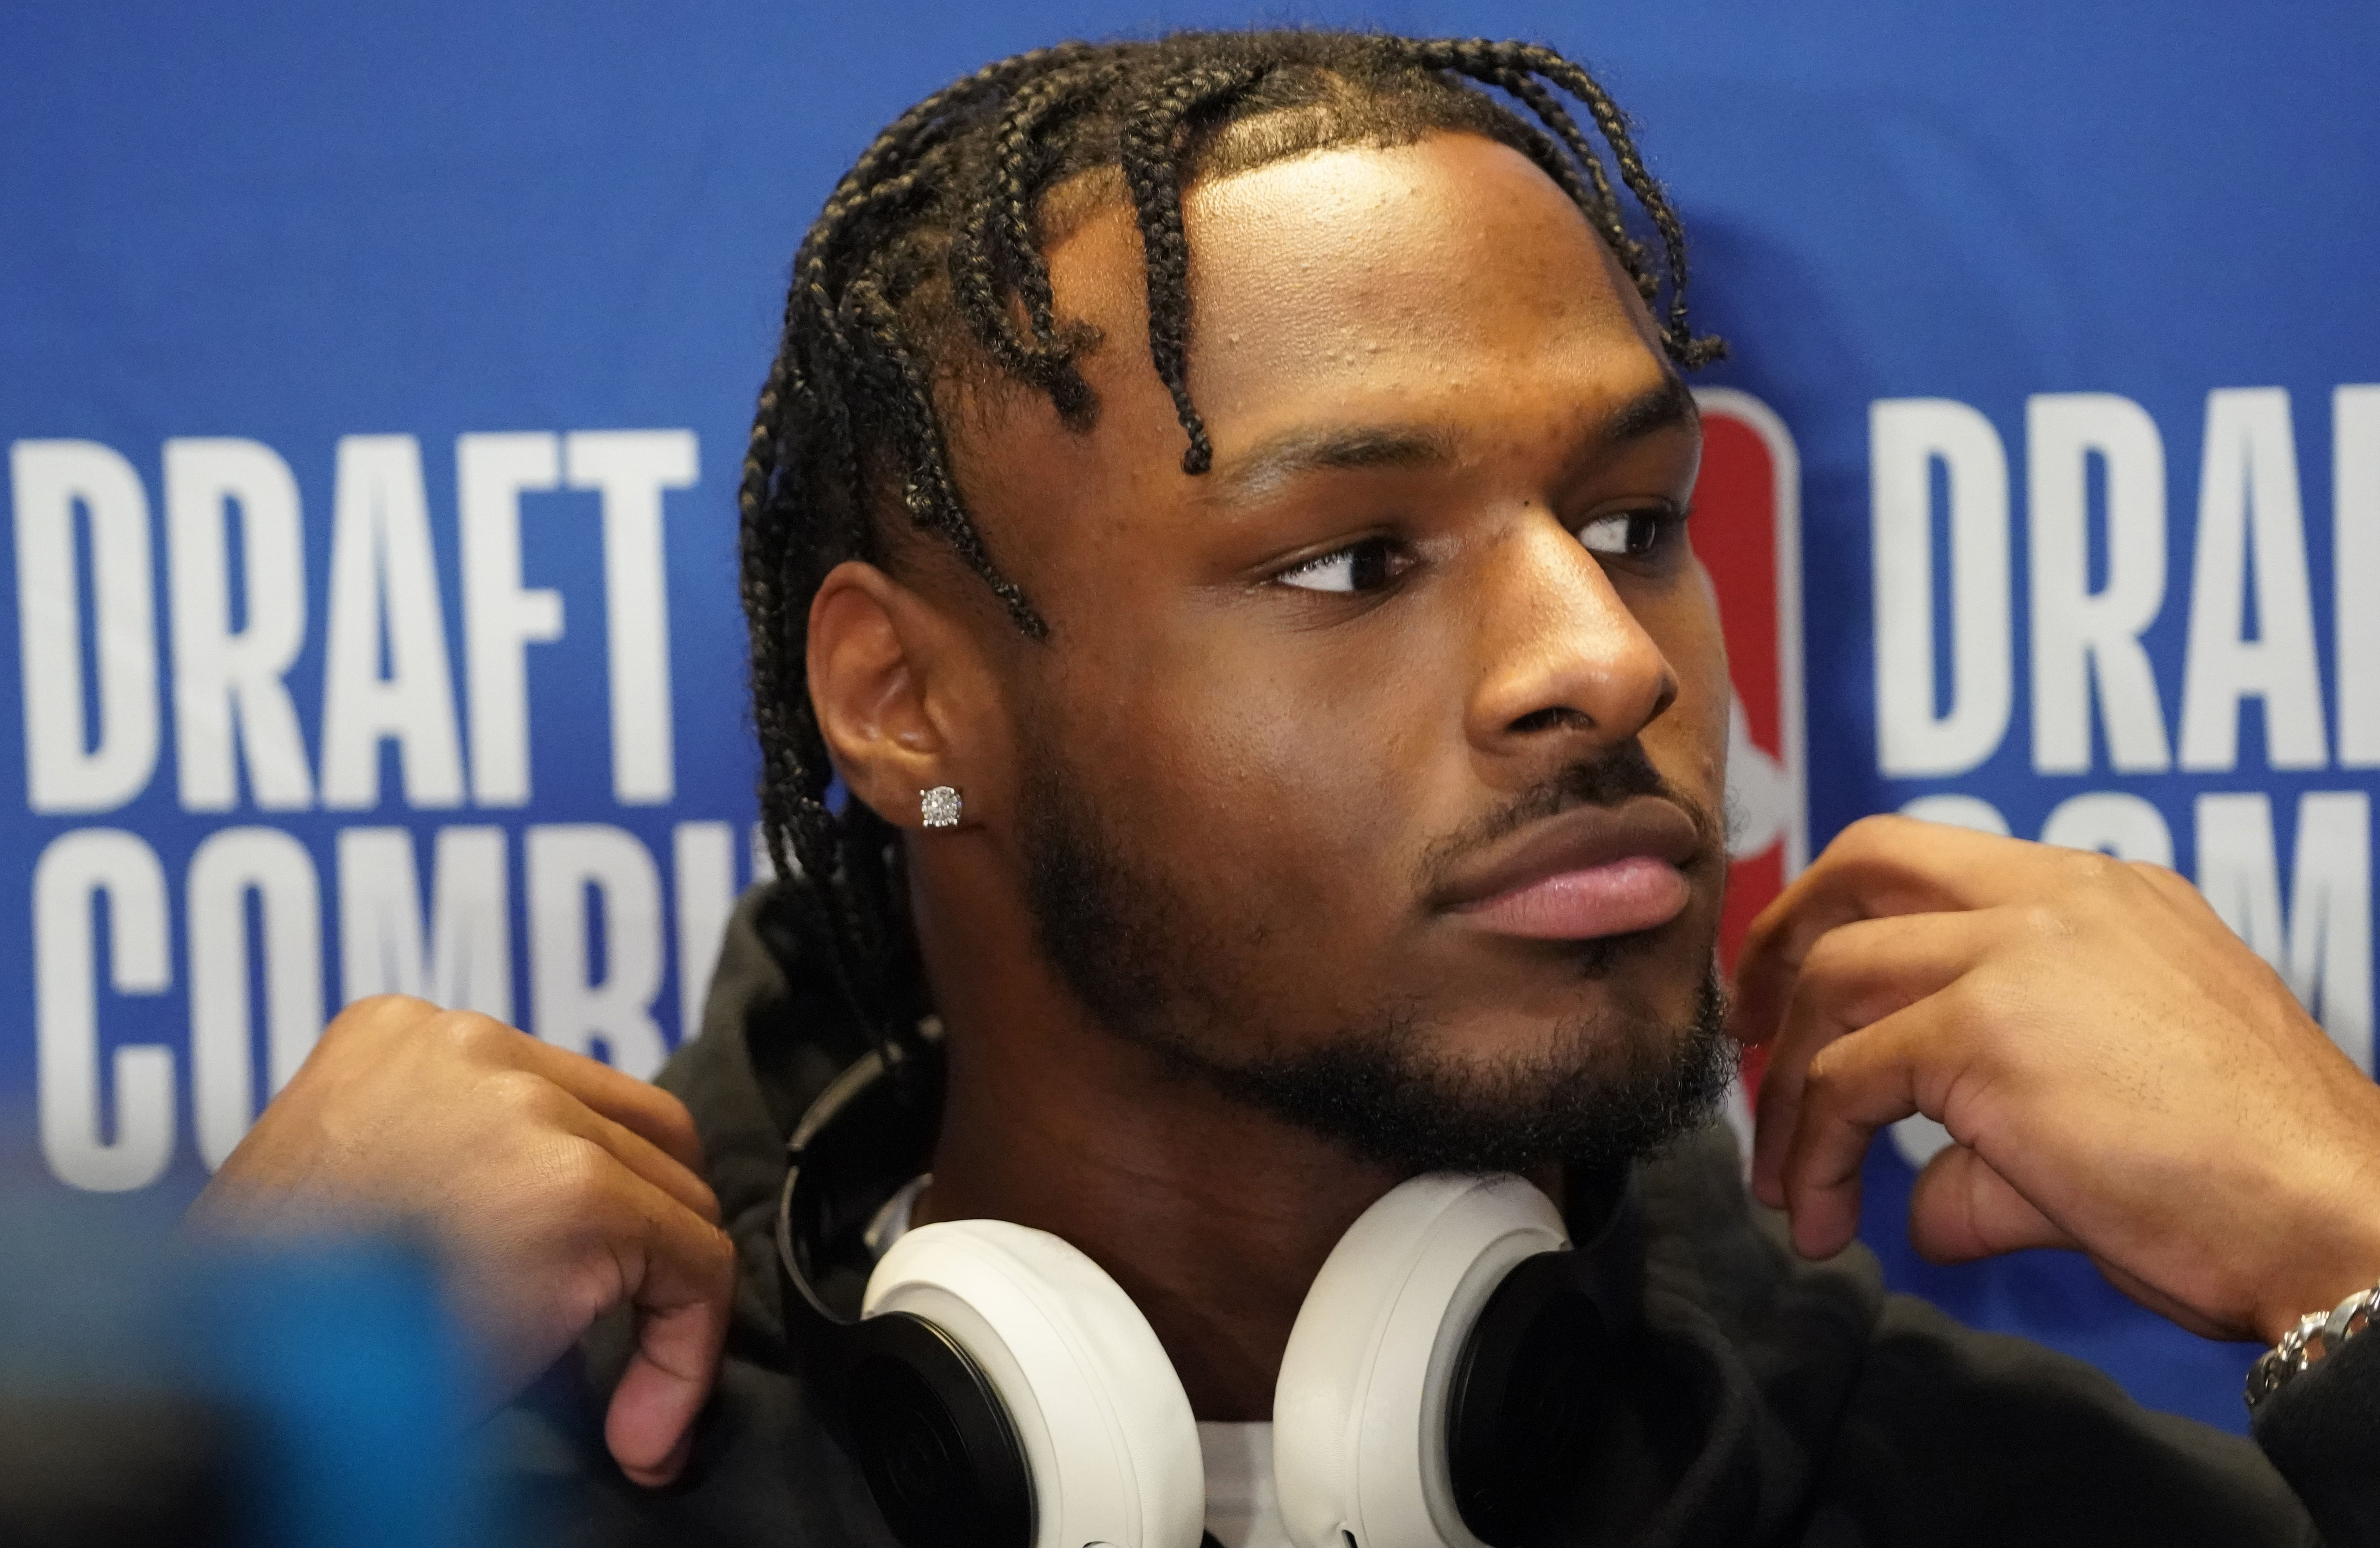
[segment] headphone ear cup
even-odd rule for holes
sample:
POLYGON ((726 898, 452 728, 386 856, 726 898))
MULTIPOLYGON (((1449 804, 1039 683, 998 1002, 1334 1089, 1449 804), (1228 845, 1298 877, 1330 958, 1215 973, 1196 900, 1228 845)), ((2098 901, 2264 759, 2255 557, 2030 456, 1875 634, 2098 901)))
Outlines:
POLYGON ((1029 1548, 1034 1523, 1027 1464, 999 1396, 979 1365, 942 1330, 914 1315, 894 1312, 865 1319, 852 1330, 843 1378, 842 1412, 860 1470, 889 1525, 904 1548, 1029 1548))
MULTIPOLYGON (((863 1330, 879 1322, 915 1321, 965 1357, 979 1373, 1014 1440, 1033 1547, 1197 1548, 1203 1534, 1204 1477, 1196 1425, 1185 1394, 1152 1329, 1121 1288, 1083 1253, 1055 1236, 1006 1222, 970 1219, 923 1226, 898 1238, 872 1273, 863 1303, 863 1330)), ((869 1402, 854 1385, 850 1412, 869 1402)), ((992 1540, 970 1536, 956 1541, 992 1548, 992 1540)), ((880 1462, 878 1470, 896 1474, 898 1463, 880 1462)))
POLYGON ((1584 1472, 1594 1438, 1596 1394, 1609 1382, 1611 1349, 1602 1312, 1583 1280, 1583 1263, 1574 1252, 1546 1252, 1526 1259, 1508 1274, 1480 1312, 1462 1351, 1451 1386, 1447 1428, 1451 1478, 1458 1511, 1472 1533, 1494 1548, 1512 1548, 1524 1540, 1584 1472))
POLYGON ((1507 1275, 1525 1259, 1569 1246, 1560 1216, 1544 1194, 1517 1177, 1432 1174, 1402 1183, 1361 1215, 1332 1251, 1301 1308, 1281 1366, 1274 1408, 1275 1486, 1283 1523, 1298 1548, 1482 1548, 1457 1502, 1449 1447, 1449 1409, 1474 1325, 1507 1275))

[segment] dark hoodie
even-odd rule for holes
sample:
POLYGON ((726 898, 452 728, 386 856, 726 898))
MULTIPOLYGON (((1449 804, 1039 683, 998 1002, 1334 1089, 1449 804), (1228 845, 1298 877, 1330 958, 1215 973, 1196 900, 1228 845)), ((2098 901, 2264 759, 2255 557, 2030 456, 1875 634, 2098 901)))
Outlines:
MULTIPOLYGON (((1784 1245, 1777 1218, 1747 1200, 1731 1136, 1714 1127, 1639 1165, 1593 1250, 1633 1291, 1633 1321, 1608 1393, 1597 1460, 1548 1542, 1562 1543, 1844 1548, 2005 1544, 2238 1548, 2380 1543, 2380 1336, 2359 1338, 2263 1407, 2254 1444, 2137 1406, 2096 1369, 2022 1340, 1965 1329, 1918 1299, 1884 1292, 1876 1262, 1859 1247, 1820 1264, 1800 1262, 1784 1245)), ((787 1131, 815 1094, 865 1047, 822 989, 771 892, 757 890, 736 912, 710 994, 700 1035, 679 1051, 660 1078, 693 1112, 740 1266, 733 1327, 717 1388, 681 1482, 656 1492, 627 1484, 601 1450, 601 1401, 625 1349, 616 1320, 590 1336, 584 1351, 490 1426, 490 1456, 530 1505, 540 1540, 570 1542, 894 1547, 853 1465, 828 1435, 811 1385, 786 1350, 771 1236, 787 1131)))

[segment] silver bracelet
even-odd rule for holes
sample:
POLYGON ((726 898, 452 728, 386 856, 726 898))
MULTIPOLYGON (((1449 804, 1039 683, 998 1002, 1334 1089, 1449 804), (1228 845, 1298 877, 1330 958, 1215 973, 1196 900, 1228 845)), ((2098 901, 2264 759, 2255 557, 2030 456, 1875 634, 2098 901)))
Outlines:
POLYGON ((2308 1313, 2252 1364, 2246 1381, 2245 1401, 2252 1411, 2304 1371, 2319 1363, 2380 1317, 2380 1285, 2352 1293, 2331 1311, 2308 1313))

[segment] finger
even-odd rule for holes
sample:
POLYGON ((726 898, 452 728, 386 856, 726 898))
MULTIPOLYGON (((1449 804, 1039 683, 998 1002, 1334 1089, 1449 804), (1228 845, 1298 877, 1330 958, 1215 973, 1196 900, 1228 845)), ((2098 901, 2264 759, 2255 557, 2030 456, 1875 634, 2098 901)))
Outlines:
POLYGON ((724 1306, 690 1305, 639 1314, 637 1324, 638 1343, 613 1395, 605 1420, 606 1446, 630 1480, 649 1487, 664 1484, 677 1478, 690 1451, 694 1427, 714 1383, 729 1316, 724 1306))
POLYGON ((2134 861, 2126 863, 2132 873, 2147 883, 2169 901, 2196 908, 2205 906, 2204 897, 2192 884, 2169 867, 2146 862, 2134 861))
POLYGON ((2195 885, 2168 867, 2143 862, 2128 862, 2125 868, 2175 912, 2183 914, 2215 934, 2218 939, 2232 936, 2232 930, 2195 885))
POLYGON ((665 1194, 636 1179, 625 1183, 626 1229, 606 1242, 619 1265, 635 1321, 636 1347, 611 1399, 605 1424, 606 1445, 628 1478, 646 1485, 668 1482, 682 1469, 694 1423, 714 1384, 730 1319, 736 1261, 733 1244, 719 1228, 679 1207, 665 1194))
POLYGON ((1946 986, 1981 960, 2001 925, 1990 913, 1949 913, 1856 921, 1828 932, 1806 955, 1790 990, 1760 1084, 1752 1173, 1755 1194, 1772 1206, 1783 1203, 1779 1167, 1796 1133, 1810 1063, 1839 1038, 1889 1017, 1946 986))
POLYGON ((1755 1043, 1773 1029, 1791 983, 1808 951, 1827 932, 1851 922, 1873 917, 1979 908, 2024 897, 2055 884, 2061 868, 2090 862, 2075 852, 1895 816, 1867 817, 1849 828, 1753 922, 1738 961, 1736 1013, 1730 1025, 1741 1039, 1755 1043))
POLYGON ((440 1007, 416 997, 395 993, 384 993, 354 999, 339 1010, 325 1026, 314 1047, 318 1053, 325 1041, 346 1039, 373 1033, 397 1034, 444 1014, 440 1007))
POLYGON ((1855 1236, 1860 1214, 1863 1161, 1877 1130, 1920 1111, 1943 1121, 1949 1110, 1946 1094, 1956 1069, 1923 1063, 1922 1050, 1943 1040, 1941 996, 1936 996, 1827 1046, 1808 1065, 1798 1113, 1778 1168, 1777 1203, 1791 1214, 1792 1244, 1805 1257, 1824 1258, 1841 1251, 1855 1236))
POLYGON ((564 1049, 525 1034, 516 1034, 519 1044, 511 1051, 521 1066, 549 1080, 604 1118, 631 1131, 698 1175, 704 1168, 704 1150, 689 1111, 675 1095, 601 1061, 564 1049))
POLYGON ((704 1178, 633 1130, 584 1105, 568 1093, 557 1092, 556 1114, 562 1128, 600 1144, 637 1176, 668 1194, 676 1203, 715 1225, 721 1221, 721 1209, 715 1193, 704 1178))
POLYGON ((1928 1261, 1943 1264, 1961 1263, 2029 1248, 2078 1246, 2076 1240, 2035 1207, 1974 1151, 1955 1143, 1936 1155, 1914 1179, 1909 1206, 1909 1230, 1912 1246, 1928 1261))

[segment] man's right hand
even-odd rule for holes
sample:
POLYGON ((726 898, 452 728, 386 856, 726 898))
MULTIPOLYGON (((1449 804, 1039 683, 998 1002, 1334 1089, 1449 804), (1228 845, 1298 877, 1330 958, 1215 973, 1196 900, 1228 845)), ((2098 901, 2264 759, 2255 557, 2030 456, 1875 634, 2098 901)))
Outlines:
POLYGON ((492 1405, 507 1400, 551 1364, 602 1313, 624 1303, 634 1308, 637 1348, 609 1406, 606 1443, 628 1477, 646 1484, 666 1482, 682 1469, 695 1419, 711 1388, 727 1327, 736 1259, 702 1173, 701 1149, 690 1114, 673 1095, 601 1063, 545 1044, 488 1018, 394 995, 358 1002, 334 1020, 307 1061, 225 1162, 189 1212, 190 1228, 204 1234, 274 1234, 412 1228, 427 1230, 439 1251, 451 1291, 489 1361, 483 1392, 492 1405))

